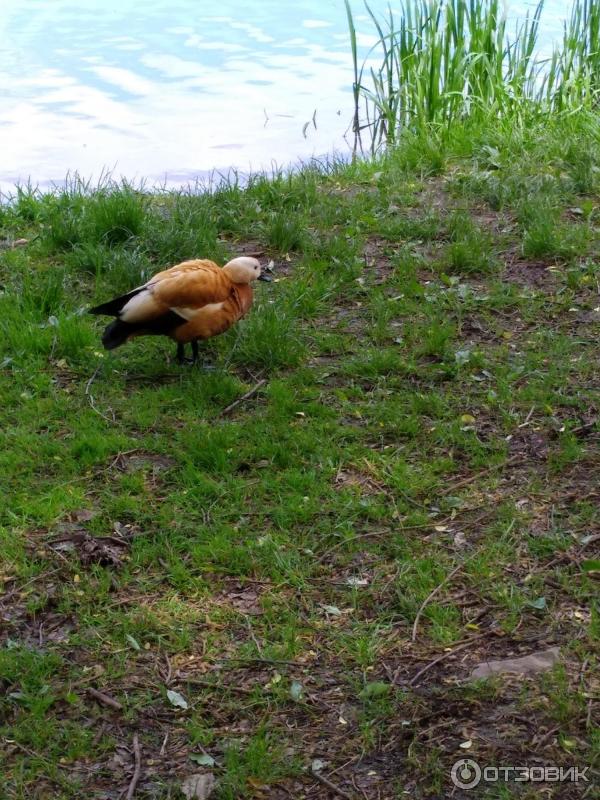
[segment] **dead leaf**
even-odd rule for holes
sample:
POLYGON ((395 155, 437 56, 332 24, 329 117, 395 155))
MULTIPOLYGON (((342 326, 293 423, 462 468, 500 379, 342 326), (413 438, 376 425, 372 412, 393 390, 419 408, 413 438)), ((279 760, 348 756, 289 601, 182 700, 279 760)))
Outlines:
POLYGON ((253 589, 244 588, 237 584, 233 584, 235 585, 223 592, 219 595, 224 601, 232 605, 236 610, 245 615, 258 616, 262 615, 264 612, 260 604, 260 595, 253 589))
POLYGON ((559 660, 560 656, 560 651, 558 647, 553 647, 544 651, 540 651, 520 658, 497 660, 492 660, 480 663, 471 673, 470 679, 474 680, 489 677, 496 674, 510 673, 517 674, 531 674, 551 669, 559 660))
POLYGON ((215 787, 215 779, 213 773, 204 773, 202 774, 194 774, 185 779, 180 787, 187 800, 207 800, 212 793, 215 787))
POLYGON ((114 753, 108 761, 108 765, 110 769, 115 771, 119 770, 123 770, 129 767, 131 763, 131 755, 127 749, 122 747, 117 747, 114 753))
POLYGON ((542 596, 534 600, 527 603, 528 606, 536 610, 547 610, 547 605, 546 598, 542 596))
POLYGON ((299 701, 302 695, 303 688, 301 683, 297 681, 292 681, 290 688, 290 694, 291 698, 295 701, 299 701))
POLYGON ((183 696, 179 693, 173 690, 167 690, 166 694, 169 701, 173 706, 187 710, 189 706, 188 703, 183 696))
POLYGON ((354 576, 350 576, 346 578, 346 584, 350 586, 357 587, 367 586, 369 582, 367 579, 361 578, 354 576))
POLYGON ((455 547, 462 547, 466 546, 467 542, 465 534, 461 531, 457 531, 454 536, 453 542, 455 547))

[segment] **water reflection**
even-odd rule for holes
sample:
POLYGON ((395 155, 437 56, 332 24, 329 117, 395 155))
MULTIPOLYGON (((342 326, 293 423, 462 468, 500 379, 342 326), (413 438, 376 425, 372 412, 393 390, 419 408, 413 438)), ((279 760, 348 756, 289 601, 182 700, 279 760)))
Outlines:
MULTIPOLYGON (((224 0, 214 4, 192 0, 101 0, 3 0, 0 21, 0 80, 4 98, 0 114, 0 185, 7 187, 31 177, 36 184, 62 180, 69 170, 94 178, 107 168, 133 179, 178 183, 211 171, 235 166, 245 170, 292 162, 346 148, 344 136, 351 118, 351 68, 343 0, 301 0, 289 5, 276 0, 224 0)), ((358 39, 364 53, 374 39, 364 32, 358 39)), ((364 15, 357 14, 358 29, 372 30, 364 15)), ((373 8, 384 12, 388 0, 370 0, 373 8)))

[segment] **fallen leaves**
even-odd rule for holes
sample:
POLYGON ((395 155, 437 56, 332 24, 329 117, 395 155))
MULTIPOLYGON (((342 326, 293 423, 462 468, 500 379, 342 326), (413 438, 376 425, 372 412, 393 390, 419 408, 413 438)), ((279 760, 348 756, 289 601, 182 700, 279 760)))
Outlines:
POLYGON ((90 535, 87 531, 80 529, 65 537, 50 542, 48 546, 57 553, 72 553, 77 555, 79 560, 83 565, 98 564, 105 566, 119 567, 128 556, 129 543, 112 536, 106 537, 97 537, 90 535))

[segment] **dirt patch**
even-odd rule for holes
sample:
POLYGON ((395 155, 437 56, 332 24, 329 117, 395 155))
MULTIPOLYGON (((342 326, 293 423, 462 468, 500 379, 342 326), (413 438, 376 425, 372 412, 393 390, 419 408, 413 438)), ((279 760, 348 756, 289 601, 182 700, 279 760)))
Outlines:
POLYGON ((365 244, 363 251, 363 256, 365 264, 365 274, 367 277, 369 285, 380 285, 384 284, 393 276, 394 270, 391 258, 387 255, 385 251, 391 248, 390 242, 384 239, 375 237, 371 237, 365 244))
POLYGON ((264 613, 260 601, 262 590, 260 586, 256 585, 250 587, 239 582, 230 582, 224 590, 215 595, 215 599, 217 603, 231 607, 236 611, 244 615, 255 616, 259 616, 264 613))
POLYGON ((527 287, 548 291, 555 289, 560 283, 556 265, 542 260, 528 260, 513 252, 506 255, 504 260, 505 268, 502 275, 504 281, 527 287))
POLYGON ((460 334, 461 338, 470 344, 476 344, 486 342, 494 342, 498 340, 497 332, 491 328, 490 323, 482 317, 474 316, 468 316, 462 320, 460 328, 460 334))
POLYGON ((130 546, 129 542, 115 536, 103 537, 91 536, 86 530, 78 530, 67 536, 52 541, 47 545, 54 553, 76 555, 80 563, 84 566, 89 566, 94 563, 103 566, 119 567, 127 559, 130 546))
POLYGON ((540 429, 520 428, 511 437, 509 441, 509 456, 521 455, 523 459, 528 458, 534 461, 540 461, 545 462, 552 449, 551 442, 551 438, 547 430, 540 429))
POLYGON ((133 450, 126 452, 117 454, 112 460, 109 467, 125 473, 132 473, 149 470, 154 476, 172 468, 176 463, 174 459, 168 456, 153 453, 141 450, 133 450))
POLYGON ((350 466, 339 470, 334 479, 334 484, 338 489, 345 488, 357 489, 361 494, 372 495, 386 493, 386 489, 371 477, 350 466))
POLYGON ((49 643, 54 645, 67 642, 71 633, 76 629, 76 622, 72 615, 61 613, 57 608, 58 587, 57 583, 59 570, 55 569, 40 577, 41 586, 37 588, 32 584, 20 587, 14 586, 0 601, 0 640, 3 644, 38 649, 45 648, 49 643))

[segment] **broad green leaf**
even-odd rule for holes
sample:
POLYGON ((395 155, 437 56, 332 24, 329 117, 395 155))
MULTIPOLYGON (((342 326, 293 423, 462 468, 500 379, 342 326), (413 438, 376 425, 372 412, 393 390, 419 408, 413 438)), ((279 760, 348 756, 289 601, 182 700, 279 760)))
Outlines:
POLYGON ((600 572, 600 560, 596 559, 589 559, 582 562, 581 565, 582 570, 589 572, 600 572))
POLYGON ((385 696, 389 694, 391 690, 391 685, 388 683, 380 681, 366 683, 359 696, 363 699, 372 699, 385 696))

